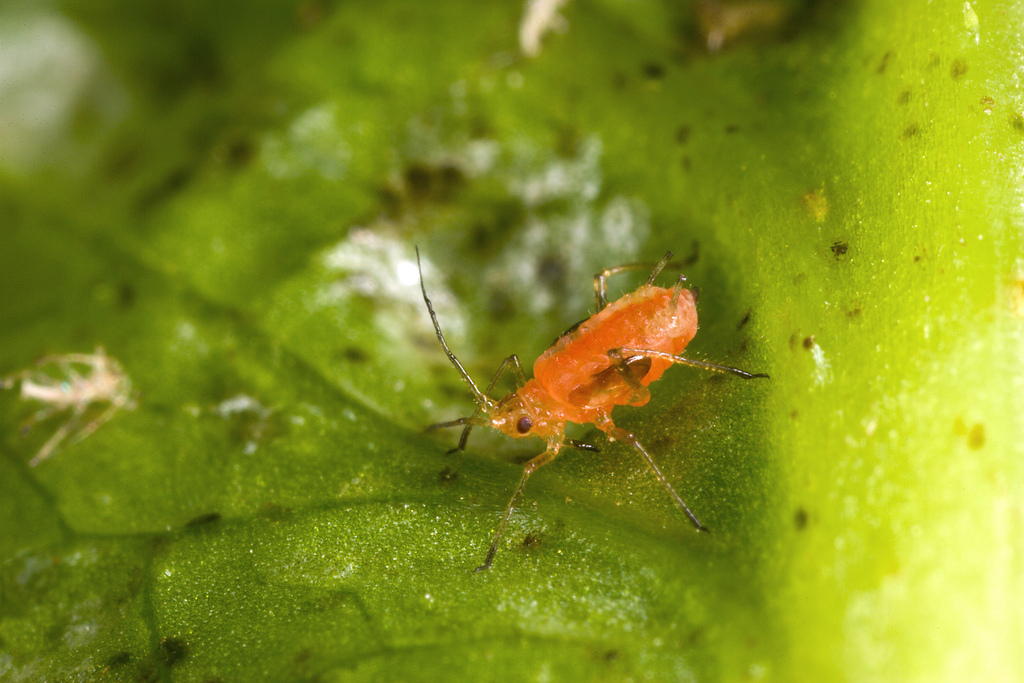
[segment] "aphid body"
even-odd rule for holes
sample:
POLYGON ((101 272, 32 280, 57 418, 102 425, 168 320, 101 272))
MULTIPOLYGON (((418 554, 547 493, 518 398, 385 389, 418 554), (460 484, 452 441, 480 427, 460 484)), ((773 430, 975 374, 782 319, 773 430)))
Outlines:
POLYGON ((28 464, 33 467, 49 457, 66 437, 75 432, 72 443, 82 440, 111 418, 118 410, 135 408, 130 379, 118 361, 106 355, 102 347, 97 347, 94 354, 74 354, 47 356, 37 361, 35 370, 28 370, 0 379, 0 389, 10 388, 20 380, 20 399, 37 401, 46 405, 30 419, 26 429, 60 412, 71 410, 71 415, 47 441, 28 464), (80 421, 90 407, 97 403, 108 403, 107 410, 80 428, 80 421), (60 379, 39 369, 48 365, 56 365, 64 375, 60 379), (88 372, 83 375, 74 365, 88 367, 88 372))
POLYGON ((696 290, 683 287, 684 277, 669 289, 652 284, 673 255, 669 253, 655 267, 646 284, 608 305, 605 295, 607 277, 624 271, 651 268, 650 264, 629 264, 607 269, 594 277, 597 313, 566 332, 533 364, 534 378, 526 380, 516 355, 507 357, 485 392, 481 392, 446 344, 421 278, 421 288, 440 343, 476 399, 478 407, 473 416, 435 425, 431 428, 464 426, 458 449, 464 450, 472 426, 489 426, 517 438, 535 436, 545 439, 548 449, 525 464, 521 481, 508 505, 480 571, 490 567, 513 510, 531 473, 554 459, 565 444, 593 451, 594 447, 566 438, 566 423, 594 424, 612 440, 623 441, 636 449, 665 489, 698 530, 707 531, 662 474, 656 463, 633 434, 615 425, 610 414, 617 405, 643 406, 650 400, 648 385, 660 378, 672 364, 683 364, 751 379, 768 375, 749 373, 738 369, 685 358, 679 355, 697 333, 696 290), (519 388, 497 402, 488 396, 506 368, 511 368, 519 388))

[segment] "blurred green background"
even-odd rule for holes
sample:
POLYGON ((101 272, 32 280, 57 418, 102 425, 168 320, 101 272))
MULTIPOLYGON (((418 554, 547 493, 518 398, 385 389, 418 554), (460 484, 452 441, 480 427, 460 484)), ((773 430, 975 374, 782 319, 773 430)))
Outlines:
MULTIPOLYGON (((100 345, 126 368, 139 403, 33 469, 27 463, 69 414, 30 424, 40 404, 0 391, 0 681, 481 681, 1017 681, 1024 678, 1024 374, 1022 226, 1024 222, 1024 3, 590 0, 566 2, 236 2, 71 0, 0 7, 0 377, 21 371, 46 354, 88 353, 100 345), (654 386, 649 406, 616 410, 616 423, 635 432, 712 534, 697 535, 634 453, 586 426, 570 434, 598 445, 600 454, 569 450, 533 477, 491 571, 474 575, 533 441, 514 442, 477 430, 463 459, 445 455, 458 433, 424 433, 425 425, 471 413, 472 401, 438 347, 419 293, 413 245, 423 252, 426 284, 453 349, 481 382, 513 351, 528 365, 562 331, 592 310, 592 275, 603 267, 677 253, 700 292, 700 330, 687 354, 772 375, 757 384, 676 367, 654 386)), ((614 297, 638 284, 628 275, 614 284, 614 297)))

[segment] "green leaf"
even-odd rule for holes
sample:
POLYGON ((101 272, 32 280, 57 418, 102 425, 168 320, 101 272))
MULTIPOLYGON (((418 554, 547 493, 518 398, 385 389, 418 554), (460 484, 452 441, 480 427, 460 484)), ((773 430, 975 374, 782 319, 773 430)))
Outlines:
MULTIPOLYGON (((0 109, 0 374, 13 377, 47 354, 91 353, 100 345, 125 368, 138 402, 33 468, 27 463, 71 415, 32 418, 42 406, 11 387, 0 399, 0 680, 947 680, 1013 681, 1024 675, 1022 533, 1024 255, 1022 240, 1021 3, 751 3, 737 33, 715 18, 716 4, 580 0, 562 7, 569 29, 545 35, 536 58, 518 49, 519 3, 141 3, 65 1, 56 10, 28 3, 0 14, 0 109), (772 375, 755 383, 674 367, 654 386, 650 405, 615 410, 616 424, 634 432, 712 534, 697 534, 634 453, 587 425, 569 432, 601 452, 567 450, 531 478, 490 571, 475 574, 526 459, 541 447, 476 430, 464 457, 446 456, 459 432, 424 433, 426 425, 470 414, 474 403, 439 347, 420 295, 414 245, 422 252, 425 282, 450 346, 481 384, 514 352, 527 367, 564 330, 590 313, 594 272, 675 252, 700 293, 700 330, 687 355, 772 375)), ((641 273, 613 279, 612 297, 637 286, 641 273)))

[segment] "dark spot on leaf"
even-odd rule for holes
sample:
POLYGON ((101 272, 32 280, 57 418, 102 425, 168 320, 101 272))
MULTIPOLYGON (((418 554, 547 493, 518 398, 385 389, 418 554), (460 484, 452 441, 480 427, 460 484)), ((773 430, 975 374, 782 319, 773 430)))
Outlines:
POLYGON ((681 160, 681 166, 684 171, 688 172, 691 170, 692 164, 691 160, 689 156, 684 156, 681 160))
POLYGON ((808 521, 808 515, 805 509, 799 507, 794 514, 794 526, 799 531, 806 528, 808 521))
POLYGON ((676 142, 681 145, 686 144, 688 140, 691 133, 691 127, 688 125, 681 125, 676 129, 675 136, 676 142))
POLYGON ((1024 133, 1024 115, 1018 112, 1016 112, 1010 116, 1009 121, 1010 125, 1018 132, 1024 133))
POLYGON ((340 351, 341 358, 348 362, 359 364, 366 363, 369 359, 368 354, 361 348, 353 346, 348 346, 340 351))
POLYGON ((748 309, 737 325, 737 330, 740 330, 748 324, 751 318, 752 313, 751 309, 748 309))
POLYGON ((950 76, 955 80, 959 79, 967 72, 968 68, 966 61, 960 58, 958 58, 953 60, 950 69, 950 76))
POLYGON ((791 410, 790 417, 793 421, 794 420, 798 419, 799 415, 799 411, 795 410, 791 410))
POLYGON ((133 656, 131 652, 127 651, 122 651, 110 657, 104 661, 104 666, 107 668, 119 668, 132 662, 133 656))
POLYGON ((416 163, 407 168, 404 175, 406 186, 410 195, 414 200, 444 202, 452 200, 459 189, 464 185, 465 177, 460 169, 452 164, 431 165, 416 163))
POLYGON ((657 80, 664 78, 665 70, 663 65, 655 62, 647 62, 642 68, 643 75, 648 79, 657 80))
POLYGON ((232 167, 239 168, 246 166, 251 161, 254 156, 255 150, 253 143, 247 138, 236 138, 229 142, 225 147, 223 151, 223 158, 226 163, 232 167))
POLYGON ((604 653, 603 658, 605 661, 610 662, 616 661, 619 657, 619 653, 615 650, 610 650, 604 653))
POLYGON ((906 105, 910 102, 912 93, 909 89, 900 92, 897 98, 896 103, 899 105, 906 105))
POLYGON ((544 257, 538 264, 536 274, 539 281, 546 286, 555 289, 560 289, 565 286, 567 274, 565 264, 560 258, 553 256, 544 257))
POLYGON ((185 526, 189 528, 193 528, 203 526, 214 523, 220 520, 222 516, 219 512, 210 512, 196 517, 188 521, 185 526))
POLYGON ((292 510, 288 508, 275 503, 267 503, 259 512, 259 516, 271 522, 282 522, 289 521, 292 517, 292 510))
POLYGON ((956 435, 963 436, 967 434, 968 432, 967 426, 965 422, 962 417, 959 416, 954 419, 953 426, 953 433, 956 435))
POLYGON ((986 441, 984 426, 980 423, 973 426, 967 436, 968 446, 973 449, 979 449, 983 447, 986 441))
POLYGON ((915 122, 910 124, 905 128, 901 134, 901 139, 905 140, 913 137, 917 135, 919 131, 918 124, 915 122))
POLYGON ((628 76, 622 72, 614 72, 611 77, 611 85, 614 90, 623 90, 628 85, 629 81, 628 76))
POLYGON ((173 667, 179 663, 189 655, 189 647, 186 641, 180 638, 168 637, 164 637, 160 642, 159 646, 160 654, 165 664, 169 667, 173 667))
POLYGON ((995 105, 995 101, 992 97, 988 96, 982 96, 979 100, 979 104, 982 106, 984 113, 988 114, 992 114, 992 109, 995 105))
POLYGON ((123 309, 127 309, 131 308, 135 301, 136 297, 136 291, 133 284, 129 282, 122 282, 118 285, 117 294, 118 305, 123 309))
POLYGON ((814 334, 803 339, 802 345, 805 350, 811 350, 815 345, 814 334))
POLYGON ((862 309, 859 304, 855 304, 854 307, 847 311, 846 314, 848 318, 854 318, 859 317, 862 313, 862 309))
POLYGON ((443 485, 448 485, 457 481, 459 474, 458 470, 450 467, 446 467, 438 474, 438 482, 443 485))
POLYGON ((733 134, 739 131, 739 124, 731 123, 733 124, 727 124, 724 129, 725 133, 729 134, 733 134))
POLYGON ((884 74, 894 53, 890 50, 885 53, 881 58, 876 68, 876 74, 884 74))
POLYGON ((941 63, 941 59, 938 53, 934 51, 932 51, 929 56, 929 60, 926 68, 933 70, 939 67, 941 63))
POLYGON ((543 542, 543 535, 538 533, 539 534, 530 533, 525 536, 522 542, 522 547, 526 549, 532 549, 540 546, 543 542))
POLYGON ((830 249, 838 261, 841 257, 847 254, 849 247, 849 243, 842 241, 836 241, 831 245, 830 249))
POLYGON ((168 200, 183 189, 188 183, 193 175, 191 169, 182 167, 172 171, 159 183, 143 193, 136 202, 136 210, 141 213, 145 213, 162 203, 168 200))

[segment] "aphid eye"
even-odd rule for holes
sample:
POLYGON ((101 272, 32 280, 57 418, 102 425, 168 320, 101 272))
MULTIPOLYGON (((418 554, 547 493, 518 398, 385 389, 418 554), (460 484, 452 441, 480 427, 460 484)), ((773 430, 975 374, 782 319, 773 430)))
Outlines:
POLYGON ((517 422, 516 427, 517 431, 521 434, 525 434, 529 432, 532 427, 532 422, 529 417, 524 416, 520 418, 517 422))

